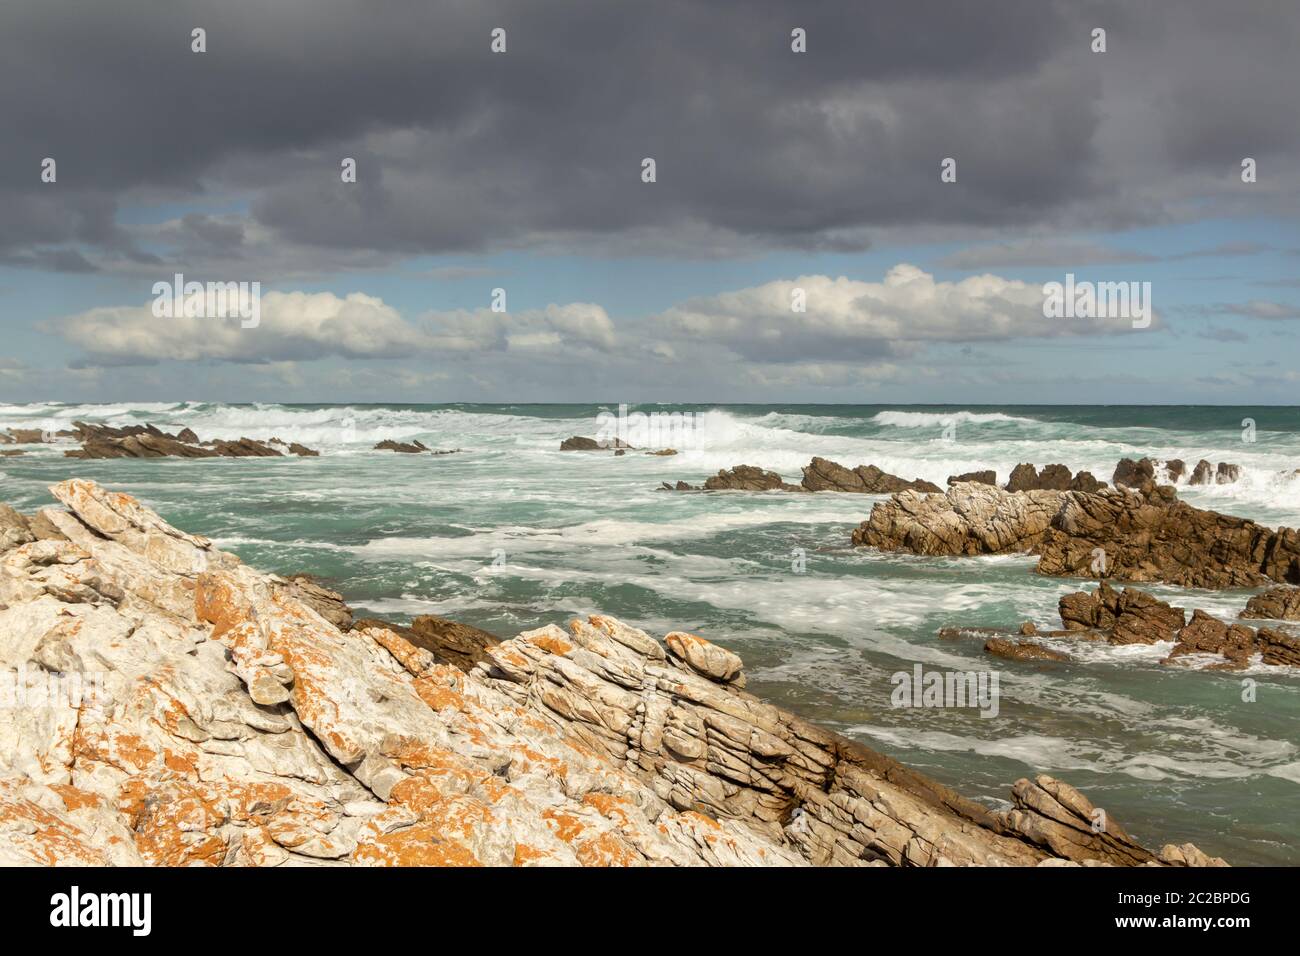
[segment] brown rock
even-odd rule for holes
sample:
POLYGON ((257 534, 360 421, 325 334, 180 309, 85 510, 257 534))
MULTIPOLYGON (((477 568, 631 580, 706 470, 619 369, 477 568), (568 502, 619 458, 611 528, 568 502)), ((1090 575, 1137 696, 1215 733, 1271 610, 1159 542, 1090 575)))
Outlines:
POLYGON ((1180 459, 1173 459, 1165 462, 1164 467, 1166 479, 1170 483, 1175 483, 1183 477, 1187 470, 1186 463, 1180 459))
POLYGON ((927 492, 937 492, 941 490, 932 483, 919 479, 909 481, 887 473, 873 465, 858 466, 852 470, 835 462, 819 457, 814 457, 808 466, 803 467, 802 486, 809 491, 834 491, 870 494, 887 494, 910 489, 927 492))
POLYGON ((995 470, 981 470, 948 477, 946 483, 949 486, 964 482, 973 482, 990 485, 996 485, 997 483, 995 470))
POLYGON ((394 631, 415 646, 429 651, 437 662, 450 665, 468 673, 477 663, 489 661, 487 650, 501 642, 497 637, 478 628, 433 615, 422 615, 415 618, 409 627, 374 619, 359 619, 353 625, 353 630, 363 630, 373 627, 381 627, 394 631))
POLYGON ((1219 462, 1217 468, 1215 478, 1215 484, 1222 484, 1233 483, 1239 479, 1241 471, 1241 466, 1224 462, 1219 462))
POLYGON ((1176 633, 1184 627, 1185 615, 1184 609, 1174 607, 1145 592, 1131 588, 1126 588, 1121 591, 1118 599, 1115 622, 1109 637, 1110 643, 1121 645, 1140 643, 1147 644, 1174 640, 1176 633))
POLYGON ((1267 590, 1250 598, 1242 615, 1245 618, 1260 618, 1278 620, 1300 620, 1300 587, 1276 587, 1267 590))
POLYGON ((12 441, 19 444, 29 444, 44 443, 46 440, 43 431, 39 429, 19 429, 15 428, 9 430, 12 441))
POLYGON ((1073 479, 1070 484, 1069 490, 1089 493, 1093 493, 1103 488, 1107 487, 1107 484, 1095 478, 1090 472, 1081 470, 1073 479))
POLYGON ((984 646, 985 652, 1007 659, 1021 661, 1069 661, 1068 655, 1032 642, 1017 642, 995 637, 988 640, 984 646))
POLYGON ((1202 485, 1212 483, 1213 477, 1213 469, 1210 463, 1206 460, 1202 459, 1196 464, 1188 483, 1190 485, 1202 485))
POLYGON ((1119 489, 1104 489, 1094 494, 1066 494, 1039 545, 1039 574, 1090 576, 1094 551, 1100 547, 1106 554, 1108 576, 1133 581, 1157 581, 1187 587, 1253 587, 1270 582, 1300 583, 1300 533, 1285 528, 1274 531, 1249 520, 1198 509, 1177 500, 1171 486, 1151 486, 1145 495, 1119 489))
POLYGON ((1149 458, 1144 458, 1138 461, 1126 458, 1118 463, 1112 478, 1112 483, 1117 486, 1123 486, 1133 488, 1139 488, 1148 483, 1154 482, 1155 472, 1155 463, 1149 458))
POLYGON ((374 450, 387 450, 400 453, 413 454, 429 451, 428 447, 418 440, 408 443, 400 442, 389 439, 381 441, 374 446, 374 450))
POLYGON ((1261 627, 1256 634, 1262 663, 1295 667, 1300 666, 1300 636, 1288 631, 1261 627))
POLYGON ((1020 463, 1012 470, 1006 488, 1009 492, 1039 490, 1039 475, 1036 467, 1030 463, 1020 463))
POLYGON ((720 470, 717 475, 711 477, 705 481, 703 488, 710 491, 723 490, 764 491, 778 490, 787 491, 804 491, 802 487, 786 483, 777 473, 763 470, 757 466, 747 465, 741 465, 729 470, 720 470))
POLYGON ((1193 612, 1192 618, 1178 635, 1178 642, 1165 662, 1191 654, 1220 654, 1233 664, 1244 666, 1255 649, 1256 633, 1250 628, 1238 624, 1228 625, 1198 609, 1193 612))

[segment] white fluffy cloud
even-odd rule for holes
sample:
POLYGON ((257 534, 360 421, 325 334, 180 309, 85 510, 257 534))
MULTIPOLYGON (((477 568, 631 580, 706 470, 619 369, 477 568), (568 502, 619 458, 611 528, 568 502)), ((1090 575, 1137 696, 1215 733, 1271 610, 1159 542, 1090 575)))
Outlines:
POLYGON ((270 292, 261 296, 260 319, 256 327, 244 328, 239 318, 156 317, 151 305, 96 308, 42 325, 82 349, 91 363, 121 364, 203 360, 255 363, 311 360, 332 357, 355 359, 401 359, 480 351, 544 351, 581 349, 608 350, 615 345, 614 325, 602 307, 587 303, 573 303, 510 314, 483 310, 427 313, 410 323, 380 298, 357 292, 340 297, 332 293, 270 292))
POLYGON ((890 269, 882 283, 809 275, 687 301, 656 317, 667 336, 721 345, 742 356, 759 361, 842 360, 911 356, 929 342, 966 342, 1117 333, 1133 330, 1130 318, 1084 318, 1054 319, 1045 317, 1043 286, 986 274, 945 283, 911 264, 899 264, 890 269), (798 289, 806 295, 806 312, 796 312, 792 307, 798 289))

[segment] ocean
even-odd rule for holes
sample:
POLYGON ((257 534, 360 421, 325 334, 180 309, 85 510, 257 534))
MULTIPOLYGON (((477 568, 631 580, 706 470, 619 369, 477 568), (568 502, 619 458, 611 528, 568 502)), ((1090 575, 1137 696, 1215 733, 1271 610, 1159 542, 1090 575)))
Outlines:
MULTIPOLYGON (((0 458, 0 499, 25 512, 53 503, 48 484, 76 475, 134 494, 182 529, 208 536, 252 565, 282 573, 311 572, 341 590, 357 613, 402 623, 423 612, 454 618, 503 636, 601 610, 660 636, 687 629, 733 649, 745 659, 750 690, 902 761, 994 807, 1005 806, 1011 783, 1036 771, 1074 784, 1143 843, 1190 842, 1235 864, 1300 864, 1300 672, 1260 666, 1235 674, 1162 666, 1168 648, 1072 642, 1070 663, 1020 663, 989 658, 978 640, 945 640, 936 633, 949 626, 1058 627, 1057 599, 1085 582, 1035 576, 1032 557, 924 558, 850 548, 849 535, 879 498, 845 494, 679 494, 657 490, 662 481, 695 483, 741 462, 777 471, 794 483, 813 455, 943 484, 948 475, 994 467, 1002 483, 1017 462, 1062 463, 1107 481, 1122 456, 1241 464, 1243 476, 1233 484, 1178 488, 1189 503, 1279 526, 1300 527, 1300 407, 646 405, 631 412, 661 415, 677 456, 558 451, 560 440, 605 428, 617 405, 253 405, 144 403, 0 405, 0 426, 59 430, 77 419, 114 425, 151 422, 168 431, 189 426, 202 438, 282 438, 321 450, 320 458, 78 461, 62 456, 70 444, 32 445, 23 457, 0 458), (892 708, 893 676, 919 663, 927 670, 998 672, 1000 700, 996 718, 969 708, 892 708), (374 451, 374 443, 390 438, 461 451, 440 457, 374 451), (1243 679, 1255 682, 1254 701, 1243 700, 1243 679)), ((1163 599, 1232 619, 1251 592, 1210 592, 1142 585, 1163 599)), ((629 441, 659 426, 630 422, 629 441)))

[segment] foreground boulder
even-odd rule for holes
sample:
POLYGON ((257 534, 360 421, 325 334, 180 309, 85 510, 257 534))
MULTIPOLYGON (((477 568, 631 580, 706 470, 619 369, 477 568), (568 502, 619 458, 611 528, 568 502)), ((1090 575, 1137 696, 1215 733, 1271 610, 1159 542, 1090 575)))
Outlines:
POLYGON ((41 520, 60 536, 8 542, 0 555, 0 666, 40 701, 0 709, 0 863, 54 865, 685 865, 1218 864, 1190 844, 1148 851, 1111 819, 1097 829, 1095 808, 1078 791, 1046 775, 1015 782, 1008 809, 995 812, 883 756, 744 693, 739 657, 695 635, 672 634, 666 646, 639 630, 602 615, 533 630, 491 647, 466 674, 387 627, 357 626, 343 632, 280 578, 253 570, 200 537, 183 533, 127 495, 72 479, 51 489, 66 509, 44 509, 41 520))

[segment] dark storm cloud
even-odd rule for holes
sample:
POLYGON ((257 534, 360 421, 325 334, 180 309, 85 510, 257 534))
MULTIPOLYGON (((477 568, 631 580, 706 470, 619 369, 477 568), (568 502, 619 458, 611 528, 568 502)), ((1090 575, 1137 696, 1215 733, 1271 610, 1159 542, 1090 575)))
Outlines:
POLYGON ((321 263, 354 253, 370 262, 407 254, 540 246, 711 255, 765 248, 861 250, 882 230, 928 226, 961 230, 1119 227, 1187 217, 1190 200, 1215 199, 1219 208, 1294 213, 1294 188, 1274 185, 1297 173, 1300 102, 1294 95, 1300 11, 1275 3, 1088 4, 1027 0, 885 3, 534 2, 305 0, 87 4, 56 0, 10 0, 0 12, 0 204, 0 250, 10 261, 57 264, 50 246, 78 246, 107 269, 150 262, 149 243, 217 262, 260 258, 267 249, 321 263), (153 231, 121 223, 121 211, 143 201, 182 203, 246 201, 248 214, 189 215, 153 231), (1235 171, 1246 154, 1260 162, 1260 183, 1243 191, 1235 171), (58 185, 39 183, 39 163, 47 155, 59 161, 58 185), (358 160, 359 183, 342 185, 338 162, 347 155, 358 160), (940 184, 939 161, 958 159, 958 184, 940 184), (1093 26, 1108 28, 1108 53, 1088 51, 1093 26), (640 183, 640 161, 650 155, 658 163, 658 183, 640 183), (190 53, 190 29, 207 29, 208 53, 190 53), (489 31, 508 30, 508 53, 489 52, 489 31), (808 32, 808 54, 790 53, 790 29, 808 32))

